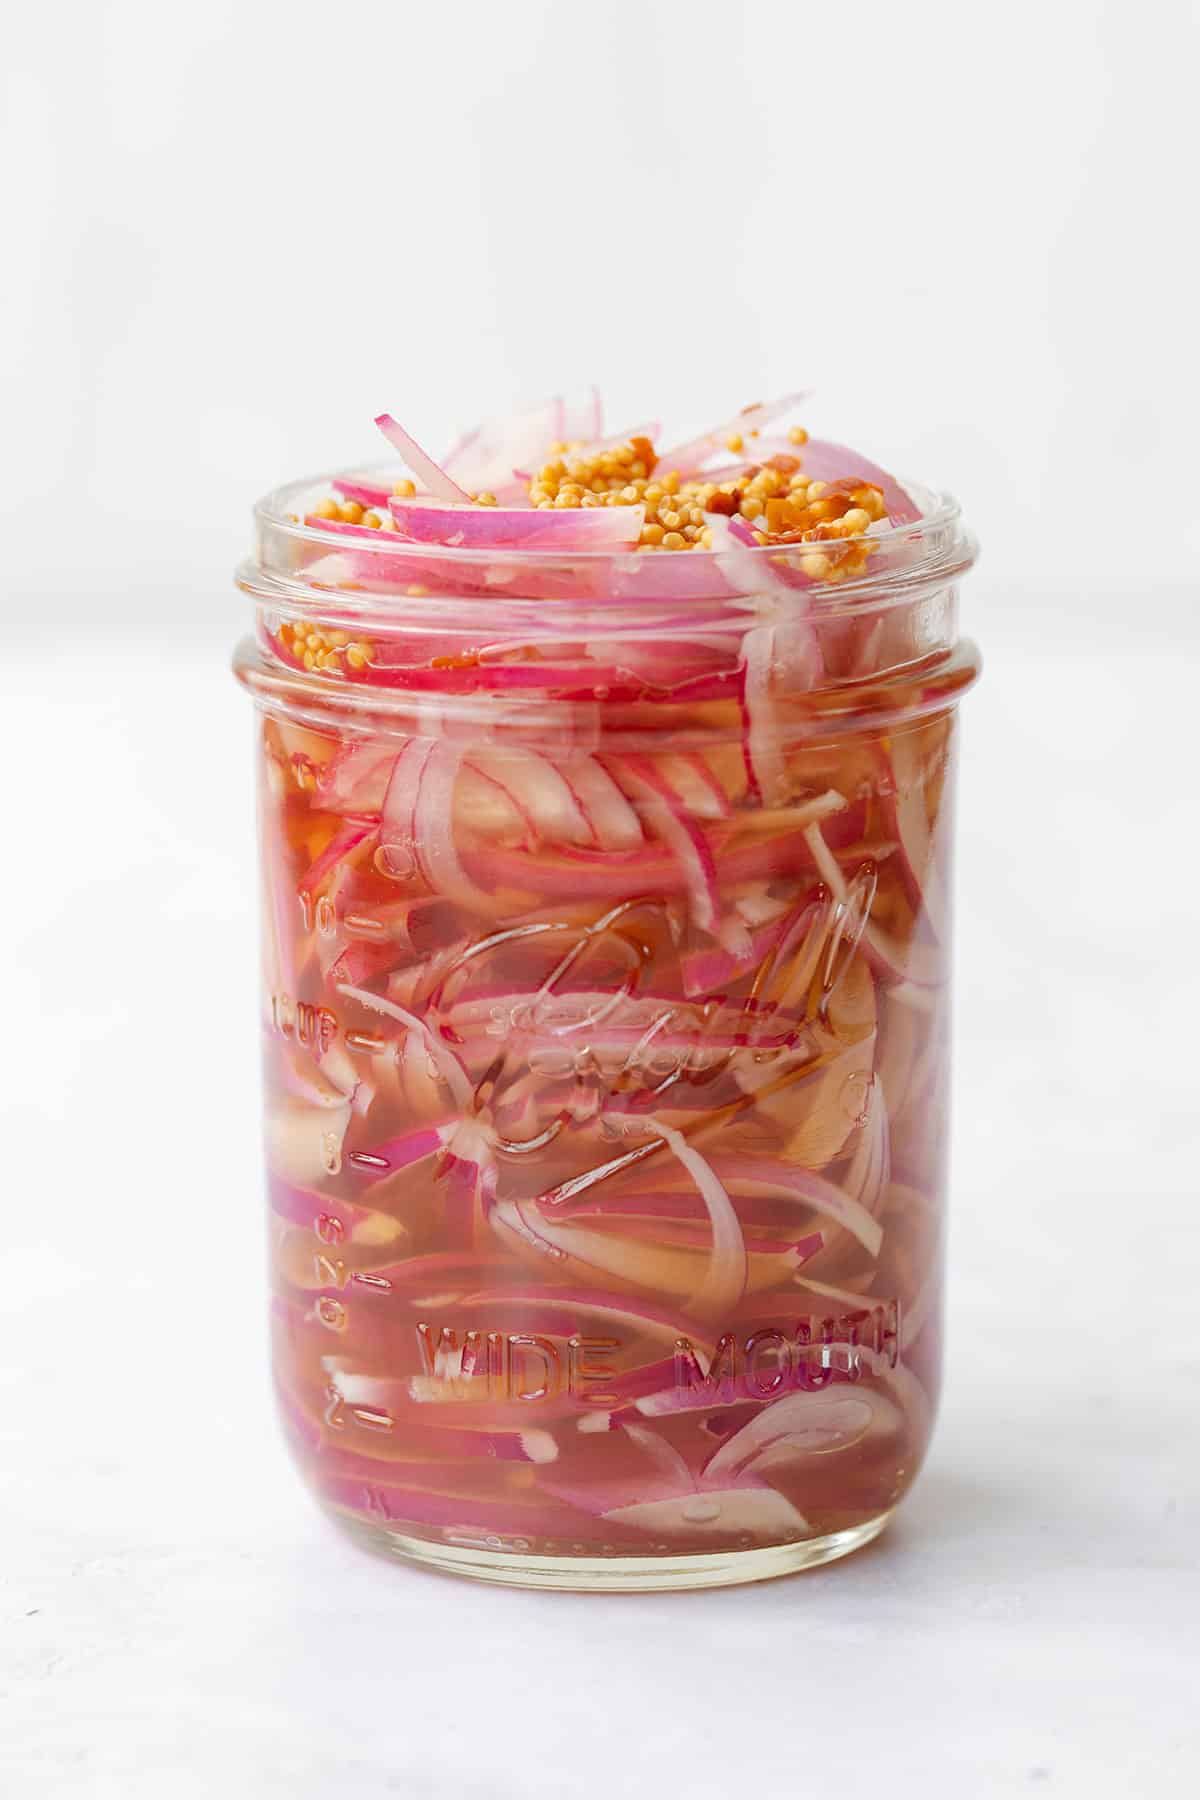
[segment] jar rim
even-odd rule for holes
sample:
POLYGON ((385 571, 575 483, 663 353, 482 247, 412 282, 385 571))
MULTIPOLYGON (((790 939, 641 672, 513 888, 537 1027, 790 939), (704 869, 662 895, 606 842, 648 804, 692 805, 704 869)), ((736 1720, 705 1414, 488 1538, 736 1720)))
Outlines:
POLYGON ((528 600, 539 609, 627 603, 715 605, 768 588, 788 587, 820 611, 846 616, 874 611, 911 596, 913 589, 952 580, 973 565, 978 547, 963 526, 960 506, 952 495, 905 480, 903 484, 921 511, 919 519, 868 532, 873 548, 867 571, 839 582, 803 582, 797 575, 801 557, 821 551, 821 544, 757 545, 665 552, 643 546, 598 550, 472 547, 410 543, 390 531, 328 527, 304 516, 334 481, 389 480, 395 470, 339 470, 290 481, 265 494, 255 505, 256 549, 238 571, 238 584, 253 597, 328 600, 332 589, 361 612, 386 615, 415 591, 424 602, 479 600, 481 579, 495 600, 525 601, 519 581, 523 573, 537 581, 575 572, 586 577, 587 591, 528 600), (421 571, 437 571, 439 588, 422 592, 421 571), (466 594, 454 592, 454 574, 461 573, 466 594), (339 569, 333 560, 341 556, 352 569, 339 569))

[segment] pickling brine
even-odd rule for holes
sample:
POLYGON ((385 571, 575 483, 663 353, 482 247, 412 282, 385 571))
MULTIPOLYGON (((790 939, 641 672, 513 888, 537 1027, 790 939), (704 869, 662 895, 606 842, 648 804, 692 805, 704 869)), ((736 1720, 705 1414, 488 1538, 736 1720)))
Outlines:
POLYGON ((951 501, 900 483, 854 452, 775 425, 794 403, 755 408, 676 449, 658 450, 656 425, 605 439, 592 404, 555 403, 535 414, 480 428, 437 465, 386 414, 380 421, 404 466, 292 485, 261 504, 257 553, 240 577, 258 612, 237 667, 259 704, 266 1122, 275 1375, 285 1432, 302 1472, 335 1518, 378 1549, 492 1580, 576 1587, 694 1586, 758 1578, 832 1559, 875 1536, 913 1480, 930 1437, 939 1377, 949 1041, 950 860, 957 701, 978 670, 956 631, 956 583, 973 556, 951 501))

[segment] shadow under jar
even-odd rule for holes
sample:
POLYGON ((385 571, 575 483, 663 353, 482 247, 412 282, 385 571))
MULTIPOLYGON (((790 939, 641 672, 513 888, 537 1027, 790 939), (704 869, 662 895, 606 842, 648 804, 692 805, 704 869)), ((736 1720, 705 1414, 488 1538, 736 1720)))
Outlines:
POLYGON ((492 1581, 578 1588, 694 1587, 762 1578, 828 1561, 874 1538, 916 1476, 930 1436, 938 1386, 949 1047, 950 867, 957 700, 978 673, 977 654, 956 635, 956 584, 974 556, 953 502, 916 490, 921 519, 877 534, 866 574, 836 586, 809 580, 794 555, 742 546, 678 555, 455 551, 298 523, 311 484, 296 484, 261 503, 256 553, 239 574, 258 611, 235 667, 258 704, 267 1139, 275 1377, 288 1443, 322 1505, 357 1536, 400 1557, 492 1581))

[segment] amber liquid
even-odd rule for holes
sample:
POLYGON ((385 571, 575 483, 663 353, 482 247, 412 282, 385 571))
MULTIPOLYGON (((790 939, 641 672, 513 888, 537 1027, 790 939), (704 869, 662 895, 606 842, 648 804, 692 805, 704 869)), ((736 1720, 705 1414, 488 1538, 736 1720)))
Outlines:
POLYGON ((453 843, 457 872, 446 891, 436 845, 412 840, 384 815, 400 739, 264 716, 260 749, 265 898, 265 1036, 275 1373, 288 1440, 311 1485, 338 1513, 419 1539, 536 1556, 633 1558, 756 1549, 851 1531, 887 1513, 910 1484, 926 1450, 938 1384, 947 1057, 947 858, 952 715, 945 709, 888 731, 869 724, 788 745, 769 805, 733 738, 697 748, 591 752, 646 822, 646 849, 628 854, 569 842, 515 804, 527 763, 497 790, 464 749, 438 829, 453 843), (718 1253, 715 1218, 680 1142, 718 1177, 742 1244, 718 1253), (659 775, 687 818, 690 850, 658 839, 652 784, 659 775), (695 861, 697 839, 711 860, 709 919, 695 861))

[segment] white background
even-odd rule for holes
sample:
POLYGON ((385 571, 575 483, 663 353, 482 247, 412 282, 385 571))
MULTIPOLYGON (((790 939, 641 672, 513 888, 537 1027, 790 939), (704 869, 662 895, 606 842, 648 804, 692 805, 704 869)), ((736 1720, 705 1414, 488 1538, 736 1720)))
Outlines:
POLYGON ((26 1796, 377 1795, 502 1800, 830 1792, 933 1796, 1192 1794, 1197 1788, 1197 1222, 1195 716, 1197 685, 1196 22, 1186 4, 604 5, 93 4, 5 18, 0 80, 4 279, 0 289, 6 823, 3 876, 4 1342, 0 1450, 0 1775, 26 1796), (289 475, 375 455, 370 416, 388 406, 435 448, 475 415, 597 379, 616 423, 659 413, 685 430, 766 394, 814 384, 813 425, 960 494, 986 549, 965 601, 988 667, 964 714, 954 1261, 948 1399, 927 1474, 889 1537, 844 1566, 768 1588, 682 1598, 597 1600, 485 1592, 372 1564, 330 1536, 296 1486, 274 1438, 263 1373, 248 715, 224 667, 243 606, 229 584, 255 495, 289 475))

